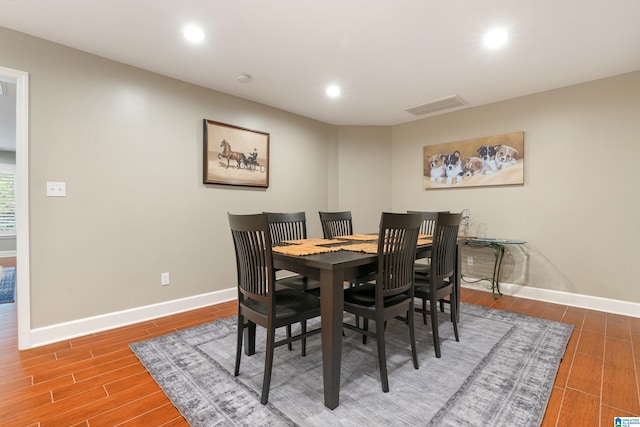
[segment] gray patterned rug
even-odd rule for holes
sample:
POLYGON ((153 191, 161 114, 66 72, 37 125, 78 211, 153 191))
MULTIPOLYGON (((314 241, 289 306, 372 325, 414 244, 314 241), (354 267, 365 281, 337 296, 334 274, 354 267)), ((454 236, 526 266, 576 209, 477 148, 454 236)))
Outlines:
POLYGON ((264 406, 259 403, 264 363, 264 329, 258 328, 256 355, 249 357, 243 354, 239 377, 233 377, 236 319, 232 317, 131 345, 133 351, 163 390, 192 426, 364 426, 522 426, 540 426, 557 370, 573 328, 569 325, 463 303, 461 307, 460 342, 454 341, 452 324, 441 314, 442 359, 435 358, 429 325, 423 325, 421 315, 416 320, 420 369, 416 371, 412 365, 406 326, 398 321, 389 322, 386 334, 390 392, 384 394, 381 389, 375 342, 362 345, 361 337, 352 331, 346 331, 343 348, 340 406, 333 411, 323 406, 322 366, 319 334, 309 339, 306 358, 299 355, 299 342, 290 353, 284 346, 276 349, 269 403, 264 406))

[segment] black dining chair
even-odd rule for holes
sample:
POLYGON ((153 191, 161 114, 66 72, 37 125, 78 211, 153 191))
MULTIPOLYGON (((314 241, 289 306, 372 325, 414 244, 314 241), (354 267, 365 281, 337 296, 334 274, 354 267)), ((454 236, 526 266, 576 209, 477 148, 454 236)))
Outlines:
MULTIPOLYGON (((420 229, 420 234, 425 235, 433 235, 435 227, 437 216, 439 212, 419 211, 406 211, 409 213, 420 214, 422 217, 422 223, 420 229)), ((425 258, 417 261, 415 266, 416 274, 422 274, 426 275, 429 271, 429 258, 425 258)))
POLYGON ((275 348, 298 340, 302 341, 302 356, 305 356, 306 338, 321 331, 319 328, 307 332, 306 321, 320 315, 320 303, 318 298, 308 293, 289 289, 276 290, 275 272, 273 265, 271 236, 267 216, 263 214, 249 215, 236 215, 228 214, 229 222, 233 238, 236 257, 238 298, 237 346, 234 376, 239 376, 244 330, 248 328, 254 331, 248 335, 255 337, 256 324, 267 329, 264 373, 261 400, 261 404, 267 404, 275 348), (286 339, 276 340, 275 334, 277 329, 284 326, 288 328, 286 339), (301 323, 301 333, 291 337, 290 326, 296 323, 301 323))
MULTIPOLYGON (((337 237, 349 235, 353 235, 353 224, 351 211, 331 212, 324 212, 320 211, 319 215, 324 237, 326 239, 333 239, 337 237)), ((361 283, 371 280, 374 275, 367 275, 353 280, 348 283, 350 287, 356 286, 361 283)), ((357 315, 355 319, 357 327, 359 327, 359 317, 357 315)))
POLYGON ((350 211, 334 212, 324 212, 320 211, 319 215, 324 237, 326 239, 333 239, 336 237, 348 235, 352 235, 353 233, 352 215, 350 211))
MULTIPOLYGON (((289 212, 281 213, 265 212, 272 237, 272 242, 274 246, 278 246, 289 240, 299 240, 307 238, 306 217, 305 212, 289 212)), ((317 296, 319 295, 320 282, 301 275, 292 275, 294 276, 283 277, 277 280, 277 284, 279 288, 284 287, 301 291, 310 292, 317 296)))
MULTIPOLYGON (((422 222, 420 234, 427 235, 433 235, 435 228, 438 212, 449 213, 449 211, 440 211, 436 212, 422 211, 406 211, 409 213, 416 213, 422 215, 422 222)), ((427 256, 416 261, 415 268, 416 274, 424 275, 428 275, 430 271, 430 262, 431 256, 429 252, 427 256)), ((451 302, 447 299, 442 299, 440 302, 440 308, 443 313, 444 311, 444 304, 451 302)))
POLYGON ((418 365, 414 327, 414 262, 421 219, 420 215, 410 214, 383 213, 381 217, 377 252, 378 266, 375 281, 346 289, 344 293, 344 310, 364 319, 362 328, 344 322, 344 327, 363 334, 363 342, 368 335, 377 339, 377 344, 379 367, 383 392, 389 392, 385 345, 385 322, 403 315, 408 328, 414 368, 418 369, 418 365), (368 329, 369 320, 375 320, 375 332, 368 329))
MULTIPOLYGON (((277 246, 281 245, 290 240, 299 240, 307 238, 306 215, 304 211, 299 212, 265 212, 272 238, 272 245, 277 246)), ((286 288, 301 291, 308 292, 316 296, 320 296, 320 282, 302 275, 297 274, 278 278, 276 284, 277 289, 281 289, 286 288)), ((287 334, 291 336, 291 326, 287 326, 287 334)), ((292 351, 292 345, 290 342, 287 347, 292 351)))
POLYGON ((273 246, 278 246, 287 240, 298 240, 307 238, 306 217, 305 212, 284 212, 280 213, 270 212, 264 212, 266 213, 272 238, 272 242, 273 246))
POLYGON ((450 315, 456 341, 459 341, 457 322, 457 290, 454 276, 456 267, 456 256, 458 233, 462 214, 446 213, 438 213, 433 236, 430 267, 428 275, 415 274, 414 282, 415 286, 415 297, 422 300, 422 306, 414 310, 423 314, 424 323, 426 324, 426 314, 430 315, 435 353, 437 358, 441 358, 437 303, 448 297, 450 302, 450 315), (427 310, 426 301, 430 301, 430 306, 427 310))

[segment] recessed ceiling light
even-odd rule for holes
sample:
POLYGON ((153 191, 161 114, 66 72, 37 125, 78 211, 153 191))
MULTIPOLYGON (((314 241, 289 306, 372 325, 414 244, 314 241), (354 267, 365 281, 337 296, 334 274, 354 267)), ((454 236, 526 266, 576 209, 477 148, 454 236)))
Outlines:
POLYGON ((341 92, 340 88, 336 85, 331 85, 327 87, 326 92, 327 96, 332 97, 336 97, 340 96, 341 92))
POLYGON ((192 42, 197 43, 202 42, 204 39, 204 32, 199 27, 192 25, 190 25, 185 28, 183 33, 186 39, 192 42))
POLYGON ((496 48, 501 46, 505 44, 507 40, 508 36, 506 30, 502 29, 494 29, 485 34, 484 42, 487 47, 492 48, 496 48))

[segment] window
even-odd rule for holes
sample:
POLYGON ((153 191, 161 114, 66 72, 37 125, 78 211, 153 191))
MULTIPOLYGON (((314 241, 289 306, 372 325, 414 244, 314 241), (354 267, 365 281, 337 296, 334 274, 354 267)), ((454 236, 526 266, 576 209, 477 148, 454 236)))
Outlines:
POLYGON ((15 235, 15 171, 10 171, 5 168, 0 168, 0 235, 15 235))

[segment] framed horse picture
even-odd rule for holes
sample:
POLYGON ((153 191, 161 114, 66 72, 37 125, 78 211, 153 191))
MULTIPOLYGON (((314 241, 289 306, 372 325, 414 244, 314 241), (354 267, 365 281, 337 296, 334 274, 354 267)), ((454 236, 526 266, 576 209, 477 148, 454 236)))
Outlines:
POLYGON ((270 135, 267 133, 243 128, 210 120, 203 119, 204 131, 204 148, 203 183, 267 188, 269 184, 269 143, 270 135))

